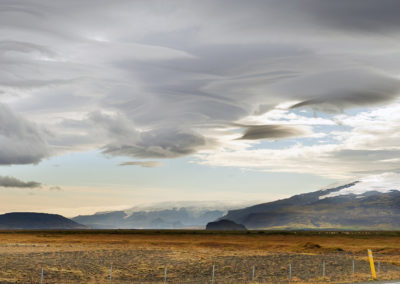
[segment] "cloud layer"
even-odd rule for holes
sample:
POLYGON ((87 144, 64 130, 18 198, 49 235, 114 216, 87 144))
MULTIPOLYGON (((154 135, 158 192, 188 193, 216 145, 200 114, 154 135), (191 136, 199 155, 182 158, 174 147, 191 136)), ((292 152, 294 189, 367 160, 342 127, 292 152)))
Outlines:
POLYGON ((400 164, 390 159, 398 154, 397 140, 398 120, 383 115, 377 120, 369 115, 386 107, 397 109, 400 90, 400 55, 396 45, 400 27, 400 3, 394 0, 374 1, 370 0, 328 1, 307 0, 277 1, 187 1, 178 4, 159 1, 101 1, 86 0, 73 4, 69 1, 6 1, 0 3, 0 92, 0 161, 2 165, 36 163, 49 156, 69 151, 101 149, 105 155, 153 159, 200 155, 200 163, 255 168, 271 171, 289 171, 341 176, 358 171, 377 171, 379 167, 366 163, 384 160, 381 169, 400 169, 400 164), (365 125, 354 124, 364 119, 365 125))

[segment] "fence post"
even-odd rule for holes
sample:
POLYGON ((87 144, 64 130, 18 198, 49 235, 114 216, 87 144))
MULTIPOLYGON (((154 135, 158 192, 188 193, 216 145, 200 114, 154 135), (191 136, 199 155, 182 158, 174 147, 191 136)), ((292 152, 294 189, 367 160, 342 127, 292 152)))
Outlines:
POLYGON ((41 278, 40 283, 43 284, 44 273, 43 266, 41 269, 41 278))
POLYGON ((289 281, 293 280, 292 279, 292 267, 290 263, 289 265, 289 281))
POLYGON ((324 278, 326 275, 325 262, 325 260, 323 260, 323 268, 322 266, 323 270, 322 268, 323 272, 322 270, 323 274, 322 272, 324 278))
POLYGON ((380 273, 381 264, 379 260, 378 263, 378 273, 380 273))
POLYGON ((254 281, 255 275, 255 266, 253 266, 252 269, 252 281, 254 281))
POLYGON ((353 257, 352 262, 352 273, 354 276, 355 272, 355 261, 353 257))
POLYGON ((376 275, 374 263, 373 258, 372 252, 369 248, 367 251, 368 252, 368 256, 370 264, 371 274, 372 279, 376 279, 377 278, 376 275))
POLYGON ((164 283, 167 283, 167 265, 165 265, 164 276, 164 283))
POLYGON ((215 265, 213 265, 212 268, 212 284, 214 283, 215 269, 215 265))
POLYGON ((111 263, 110 270, 110 284, 112 284, 112 265, 111 263))

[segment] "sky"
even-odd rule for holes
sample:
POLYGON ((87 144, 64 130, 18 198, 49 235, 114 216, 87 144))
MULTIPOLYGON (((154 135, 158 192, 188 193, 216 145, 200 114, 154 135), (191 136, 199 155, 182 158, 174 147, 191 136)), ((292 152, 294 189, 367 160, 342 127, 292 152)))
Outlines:
POLYGON ((47 0, 0 0, 0 212, 31 211, 59 213, 68 216, 127 208, 139 204, 180 201, 265 202, 323 188, 334 184, 363 179, 385 182, 388 176, 392 185, 400 182, 400 16, 400 2, 396 0, 350 0, 326 1, 318 0, 209 1, 47 0))

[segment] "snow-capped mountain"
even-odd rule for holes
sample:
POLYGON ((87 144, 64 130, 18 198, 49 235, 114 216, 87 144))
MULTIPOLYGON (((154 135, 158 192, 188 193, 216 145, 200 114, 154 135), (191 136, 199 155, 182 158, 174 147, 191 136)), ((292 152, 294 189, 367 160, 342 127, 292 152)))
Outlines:
POLYGON ((345 229, 394 230, 400 229, 400 193, 398 183, 400 175, 395 173, 387 173, 380 175, 370 176, 345 185, 293 196, 289 198, 267 203, 260 204, 238 210, 230 210, 227 215, 219 219, 228 219, 244 225, 250 229, 345 229))

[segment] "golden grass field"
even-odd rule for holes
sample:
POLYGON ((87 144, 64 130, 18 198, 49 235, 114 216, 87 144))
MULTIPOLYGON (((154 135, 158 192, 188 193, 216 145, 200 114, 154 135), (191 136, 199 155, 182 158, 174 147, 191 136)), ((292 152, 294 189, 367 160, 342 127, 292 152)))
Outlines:
POLYGON ((367 261, 367 248, 373 249, 376 266, 380 262, 379 279, 400 279, 400 233, 392 232, 267 232, 261 231, 239 232, 173 231, 143 231, 139 230, 119 231, 0 231, 0 283, 39 283, 41 268, 44 269, 44 283, 110 283, 110 267, 113 266, 112 283, 162 283, 164 279, 164 269, 167 264, 167 283, 211 283, 212 265, 215 265, 215 283, 282 283, 289 282, 289 263, 292 269, 292 282, 303 283, 320 283, 324 282, 345 283, 368 280, 370 276, 369 265, 367 261), (322 261, 326 262, 326 276, 322 276, 322 261), (351 273, 353 258, 355 262, 355 274, 351 273), (255 271, 253 281, 251 273, 254 265, 255 271))

